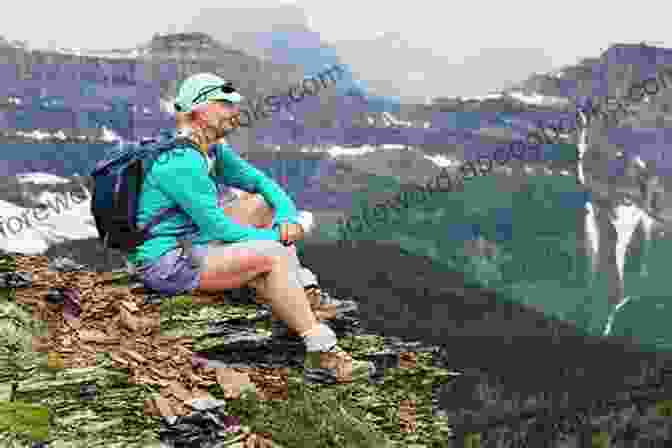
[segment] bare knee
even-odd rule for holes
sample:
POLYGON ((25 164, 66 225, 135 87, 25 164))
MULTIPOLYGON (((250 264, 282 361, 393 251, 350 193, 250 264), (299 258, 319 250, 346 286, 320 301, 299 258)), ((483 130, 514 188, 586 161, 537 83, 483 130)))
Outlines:
POLYGON ((289 264, 287 255, 279 254, 270 254, 264 256, 264 269, 261 269, 259 275, 247 284, 257 290, 262 295, 266 293, 266 283, 269 279, 269 275, 279 279, 287 278, 288 280, 287 272, 289 264))
POLYGON ((242 191, 237 192, 239 200, 251 209, 264 209, 262 208, 270 209, 265 199, 261 194, 257 193, 253 193, 242 191))
POLYGON ((249 220, 250 224, 257 226, 264 226, 272 224, 273 210, 266 201, 260 194, 253 194, 247 193, 246 197, 240 197, 244 205, 243 207, 249 220))
POLYGON ((287 255, 269 255, 268 257, 269 263, 269 267, 271 271, 278 270, 285 270, 289 265, 289 261, 287 255))
POLYGON ((252 208, 255 212, 266 215, 272 214, 273 210, 261 194, 252 194, 249 199, 252 208))

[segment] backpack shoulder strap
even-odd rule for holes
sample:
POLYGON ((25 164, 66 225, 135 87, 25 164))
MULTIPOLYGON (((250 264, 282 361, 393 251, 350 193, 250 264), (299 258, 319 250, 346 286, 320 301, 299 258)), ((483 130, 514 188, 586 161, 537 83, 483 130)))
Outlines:
POLYGON ((161 156, 161 155, 174 149, 178 146, 186 146, 199 152, 198 147, 188 139, 184 138, 170 138, 168 139, 147 141, 140 144, 140 147, 147 145, 151 146, 145 154, 144 159, 142 163, 143 167, 143 174, 149 173, 153 165, 161 156))
POLYGON ((195 150, 196 151, 207 159, 207 158, 203 153, 196 143, 189 139, 185 137, 179 137, 174 140, 173 146, 181 145, 179 146, 185 146, 195 150))
MULTIPOLYGON (((150 235, 150 231, 162 221, 167 218, 173 216, 181 211, 181 207, 172 207, 161 211, 155 216, 145 225, 140 230, 144 232, 147 239, 150 235)), ((180 137, 182 138, 177 138, 171 139, 166 142, 159 143, 157 154, 173 149, 179 145, 188 147, 196 151, 205 157, 196 144, 188 138, 180 137)))
POLYGON ((179 146, 184 146, 194 150, 203 156, 207 162, 207 157, 200 149, 197 144, 188 138, 184 137, 176 137, 162 142, 158 142, 158 148, 157 155, 170 150, 174 149, 179 146))

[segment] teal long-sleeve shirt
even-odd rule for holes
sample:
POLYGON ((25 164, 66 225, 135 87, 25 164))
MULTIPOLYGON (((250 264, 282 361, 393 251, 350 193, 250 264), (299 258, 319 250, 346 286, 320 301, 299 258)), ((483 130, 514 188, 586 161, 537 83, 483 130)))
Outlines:
POLYGON ((156 162, 146 176, 140 193, 137 224, 142 227, 163 209, 179 206, 184 212, 167 218, 155 226, 152 233, 155 237, 145 242, 129 255, 129 261, 137 265, 149 263, 178 246, 178 237, 182 232, 191 231, 189 238, 195 246, 206 244, 211 241, 235 242, 253 240, 280 240, 278 229, 262 229, 238 224, 228 217, 218 205, 218 195, 217 182, 253 193, 259 193, 275 210, 274 224, 285 222, 298 223, 296 205, 277 183, 236 154, 231 146, 218 144, 215 149, 214 173, 210 173, 206 156, 190 147, 179 146, 156 162))

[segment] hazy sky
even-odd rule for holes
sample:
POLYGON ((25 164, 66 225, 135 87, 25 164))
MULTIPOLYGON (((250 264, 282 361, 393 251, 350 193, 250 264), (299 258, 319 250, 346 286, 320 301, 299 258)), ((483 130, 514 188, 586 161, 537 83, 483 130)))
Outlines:
POLYGON ((282 2, 267 0, 248 0, 235 5, 246 9, 231 11, 222 0, 202 0, 171 6, 170 2, 123 0, 108 2, 67 0, 62 2, 32 2, 13 2, 11 10, 0 15, 1 35, 10 40, 25 40, 34 45, 99 49, 131 47, 149 40, 155 32, 205 31, 225 39, 234 32, 269 31, 270 23, 303 23, 321 35, 321 39, 334 46, 339 56, 373 87, 385 94, 394 94, 394 90, 416 97, 484 94, 502 87, 510 81, 520 81, 534 71, 543 72, 567 64, 573 64, 581 57, 596 57, 612 43, 648 41, 672 48, 669 30, 669 6, 648 7, 643 2, 640 9, 628 2, 572 0, 549 2, 515 0, 504 2, 473 0, 457 3, 419 0, 408 2, 368 0, 311 1, 282 2), (298 6, 278 9, 281 4, 298 6), (192 3, 199 8, 187 9, 192 3))

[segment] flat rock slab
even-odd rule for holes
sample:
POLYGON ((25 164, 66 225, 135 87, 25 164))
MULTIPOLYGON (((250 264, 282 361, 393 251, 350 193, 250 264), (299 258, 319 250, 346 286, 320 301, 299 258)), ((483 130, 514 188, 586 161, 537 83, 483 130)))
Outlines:
POLYGON ((226 366, 235 367, 268 368, 279 368, 283 367, 302 368, 304 364, 305 352, 305 347, 300 338, 273 338, 241 332, 228 337, 225 343, 196 354, 213 362, 211 366, 222 367, 226 366))
POLYGON ((257 336, 253 329, 254 322, 247 320, 238 318, 225 321, 211 322, 208 325, 207 337, 224 337, 226 342, 224 343, 234 342, 243 339, 253 339, 257 336))
MULTIPOLYGON (((439 351, 440 347, 417 341, 405 341, 398 337, 391 336, 389 337, 383 337, 383 343, 386 351, 397 353, 412 352, 427 352, 436 353, 439 351)), ((447 359, 440 363, 445 365, 442 366, 447 367, 447 359)))
POLYGON ((344 315, 327 322, 330 327, 336 334, 338 338, 353 336, 357 336, 363 334, 364 330, 361 326, 361 321, 357 316, 351 315, 344 315))
MULTIPOLYGON (((299 337, 273 337, 263 336, 255 333, 253 326, 258 319, 230 319, 225 321, 211 322, 208 327, 207 337, 219 337, 223 339, 220 344, 199 352, 199 355, 208 359, 210 365, 220 367, 228 366, 235 367, 302 367, 305 354, 305 347, 299 337)), ((341 314, 336 319, 325 322, 332 328, 339 338, 364 334, 364 330, 361 326, 356 310, 341 314)), ((435 353, 439 350, 436 346, 420 342, 405 341, 398 336, 383 337, 383 343, 386 351, 394 353, 415 352, 430 352, 435 353)), ((271 317, 265 314, 266 318, 271 317)))

